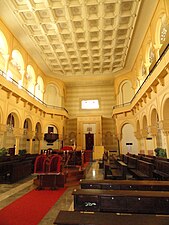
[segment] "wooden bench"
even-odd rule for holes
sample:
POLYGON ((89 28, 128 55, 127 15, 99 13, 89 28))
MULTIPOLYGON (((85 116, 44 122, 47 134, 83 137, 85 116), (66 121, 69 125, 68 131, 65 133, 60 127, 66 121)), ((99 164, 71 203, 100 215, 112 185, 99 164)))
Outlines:
POLYGON ((169 223, 169 217, 167 216, 159 216, 159 217, 152 215, 147 215, 141 214, 143 215, 138 214, 130 215, 119 215, 107 213, 98 212, 92 213, 86 213, 75 211, 60 211, 56 218, 54 222, 54 224, 59 225, 106 225, 144 225, 168 225, 169 223))
POLYGON ((126 179, 127 169, 127 165, 123 162, 119 160, 118 161, 117 160, 115 164, 113 164, 105 163, 104 168, 104 179, 118 179, 116 180, 122 179, 126 179))
POLYGON ((169 191, 169 181, 165 181, 149 180, 97 180, 83 179, 81 180, 80 181, 80 185, 82 189, 96 189, 115 190, 131 190, 158 191, 169 191))
POLYGON ((27 176, 31 175, 32 171, 32 160, 12 160, 10 161, 4 162, 0 162, 0 183, 14 183, 22 179, 27 177, 27 176))
POLYGON ((154 158, 146 156, 142 156, 141 159, 142 160, 150 163, 154 163, 154 158))
POLYGON ((153 179, 153 175, 154 165, 155 164, 151 163, 141 160, 137 160, 137 167, 134 169, 130 169, 131 173, 133 174, 134 178, 139 179, 153 179))
POLYGON ((133 190, 109 190, 89 189, 77 189, 72 192, 74 199, 74 210, 77 211, 100 212, 122 213, 155 214, 169 214, 169 192, 165 191, 141 191, 133 190))
POLYGON ((129 155, 124 155, 123 158, 125 164, 126 162, 128 169, 135 169, 137 165, 137 158, 135 158, 129 155))
POLYGON ((156 160, 155 161, 155 168, 153 172, 155 178, 159 180, 169 180, 169 163, 168 161, 156 160))

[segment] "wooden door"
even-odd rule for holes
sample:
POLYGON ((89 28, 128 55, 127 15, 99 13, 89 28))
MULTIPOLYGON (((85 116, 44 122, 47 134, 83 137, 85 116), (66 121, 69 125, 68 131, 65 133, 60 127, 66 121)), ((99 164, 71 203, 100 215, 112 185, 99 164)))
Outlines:
POLYGON ((89 132, 88 134, 85 134, 86 148, 86 150, 93 150, 94 142, 94 134, 93 134, 89 132))

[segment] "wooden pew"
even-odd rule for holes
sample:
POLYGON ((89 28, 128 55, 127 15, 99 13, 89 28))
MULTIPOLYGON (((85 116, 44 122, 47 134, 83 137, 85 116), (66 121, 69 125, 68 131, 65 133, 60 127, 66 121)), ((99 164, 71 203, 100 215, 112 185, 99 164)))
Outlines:
POLYGON ((13 183, 18 181, 22 179, 27 177, 27 176, 31 175, 32 171, 32 160, 21 160, 23 161, 16 160, 12 160, 10 161, 4 162, 0 162, 0 183, 13 183))
POLYGON ((135 169, 137 165, 137 158, 133 157, 129 155, 125 155, 123 156, 124 162, 125 164, 126 162, 128 169, 135 169))
POLYGON ((122 213, 155 214, 169 214, 169 192, 165 191, 140 191, 134 190, 136 191, 130 190, 109 190, 89 189, 75 189, 72 193, 74 197, 74 210, 77 211, 100 212, 122 213))
POLYGON ((154 164, 152 163, 147 162, 142 160, 137 160, 137 167, 134 169, 130 169, 131 173, 133 174, 134 178, 139 179, 153 179, 154 164))
POLYGON ((141 160, 151 163, 154 163, 155 159, 147 156, 143 156, 142 155, 141 160))
POLYGON ((122 179, 126 179, 127 169, 127 165, 123 162, 120 160, 118 160, 114 163, 116 164, 105 163, 104 168, 104 179, 116 179, 118 180, 122 179))
POLYGON ((56 218, 54 222, 54 224, 59 225, 106 225, 144 225, 168 225, 169 223, 169 217, 167 216, 161 216, 147 215, 141 214, 143 215, 138 214, 130 215, 119 215, 108 213, 97 212, 93 213, 86 213, 74 211, 60 211, 56 218))
POLYGON ((80 187, 83 189, 96 189, 115 190, 131 190, 158 191, 169 191, 169 181, 165 181, 149 180, 97 180, 83 179, 81 180, 80 181, 80 187))
POLYGON ((156 160, 155 161, 155 168, 153 172, 155 178, 159 180, 169 180, 169 163, 168 161, 156 160))

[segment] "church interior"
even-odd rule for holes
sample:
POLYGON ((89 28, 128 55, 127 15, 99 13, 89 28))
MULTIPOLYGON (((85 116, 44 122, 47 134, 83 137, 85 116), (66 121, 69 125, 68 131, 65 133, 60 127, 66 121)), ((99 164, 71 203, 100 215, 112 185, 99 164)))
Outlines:
POLYGON ((37 222, 29 223, 29 225, 44 225, 48 224, 67 225, 135 225, 157 225, 169 225, 169 115, 168 111, 169 103, 169 0, 163 0, 0 0, 0 185, 0 225, 27 225, 26 220, 15 223, 2 218, 1 213, 14 202, 33 190, 40 194, 49 189, 53 194, 59 190, 66 190, 45 215, 37 222))

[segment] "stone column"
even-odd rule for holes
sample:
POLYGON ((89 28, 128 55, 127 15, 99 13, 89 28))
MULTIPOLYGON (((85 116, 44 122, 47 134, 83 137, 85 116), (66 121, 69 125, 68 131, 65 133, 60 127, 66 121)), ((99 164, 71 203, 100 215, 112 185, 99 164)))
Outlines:
POLYGON ((28 131, 27 136, 30 141, 29 142, 29 153, 32 154, 34 153, 33 148, 33 139, 35 136, 35 131, 28 131))
POLYGON ((141 142, 140 144, 141 140, 141 136, 140 131, 139 133, 138 131, 134 133, 138 143, 138 153, 140 153, 141 147, 141 142))
POLYGON ((0 124, 0 146, 1 148, 4 147, 4 135, 6 131, 6 125, 2 124, 0 124))
POLYGON ((38 151, 39 155, 41 152, 42 146, 42 142, 44 135, 44 133, 37 133, 36 135, 36 139, 37 138, 39 142, 38 151))
POLYGON ((23 133, 23 129, 18 128, 14 128, 13 133, 13 134, 15 137, 15 154, 17 155, 19 152, 19 148, 20 138, 22 137, 23 133))
MULTIPOLYGON (((152 138, 153 144, 153 150, 157 148, 157 132, 158 134, 157 126, 149 126, 149 132, 152 138)), ((154 156, 154 151, 153 154, 154 156)))
POLYGON ((146 148, 142 150, 144 150, 144 154, 146 154, 147 156, 148 153, 146 140, 148 133, 149 132, 145 129, 142 129, 141 132, 141 136, 143 140, 144 144, 144 148, 146 148))
POLYGON ((159 122, 159 127, 162 131, 165 136, 166 136, 166 140, 167 144, 166 149, 167 157, 169 157, 169 120, 167 119, 159 122))
POLYGON ((163 131, 163 133, 166 137, 166 142, 167 144, 166 149, 167 159, 169 156, 169 131, 163 131))

